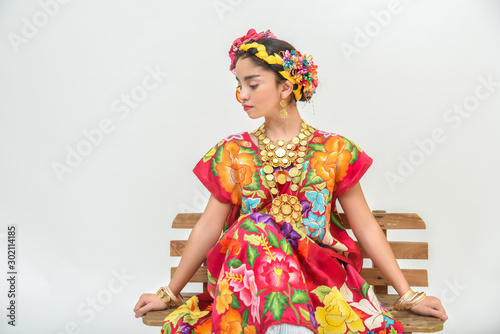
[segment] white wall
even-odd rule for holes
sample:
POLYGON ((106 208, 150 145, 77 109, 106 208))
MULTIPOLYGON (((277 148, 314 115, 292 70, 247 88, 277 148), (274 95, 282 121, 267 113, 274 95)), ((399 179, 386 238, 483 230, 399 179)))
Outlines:
POLYGON ((407 235, 394 232, 393 236, 430 242, 429 288, 424 291, 442 298, 450 317, 443 333, 494 333, 500 264, 498 185, 500 98, 500 3, 496 1, 374 1, 356 2, 207 0, 203 1, 72 1, 61 4, 55 0, 27 1, 0 1, 0 240, 2 277, 6 277, 7 225, 17 224, 17 330, 6 324, 7 280, 0 278, 1 333, 74 333, 159 333, 159 328, 146 327, 131 311, 142 292, 152 292, 169 281, 169 268, 179 260, 169 259, 169 240, 187 236, 169 229, 174 216, 183 210, 201 211, 208 194, 190 171, 203 154, 223 136, 256 128, 262 122, 249 120, 234 98, 235 80, 229 69, 228 49, 232 41, 252 28, 261 31, 267 28, 305 53, 314 55, 321 84, 314 99, 315 115, 308 104, 302 114, 311 125, 348 136, 376 161, 361 183, 371 208, 397 212, 418 212, 427 223, 427 230, 407 235), (90 152, 58 178, 53 168, 54 162, 66 165, 68 151, 78 149, 90 152), (97 143, 85 147, 85 132, 100 128, 107 131, 97 143), (128 108, 122 100, 125 94, 137 93, 146 92, 143 100, 128 108), (160 72, 149 91, 140 88, 151 71, 160 72), (433 132, 441 135, 423 154, 416 142, 430 142, 433 132), (386 180, 389 173, 396 174, 403 172, 395 185, 386 180), (463 116, 452 109, 459 104, 467 105, 463 116), (402 168, 402 160, 412 160, 412 170, 402 168), (342 48, 357 49, 348 56, 342 48), (381 15, 391 8, 390 18, 381 15), (365 30, 372 36, 361 38, 365 30), (486 88, 484 80, 494 82, 486 88))

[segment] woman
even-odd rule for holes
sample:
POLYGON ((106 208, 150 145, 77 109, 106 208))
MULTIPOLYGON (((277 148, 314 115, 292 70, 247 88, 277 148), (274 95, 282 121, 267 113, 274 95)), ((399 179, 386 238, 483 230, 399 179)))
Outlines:
POLYGON ((252 29, 243 37, 234 41, 229 52, 237 82, 237 97, 250 119, 265 118, 264 124, 251 133, 246 132, 230 136, 219 142, 200 161, 193 171, 212 193, 206 209, 191 233, 178 269, 168 286, 160 288, 157 294, 143 294, 134 309, 137 318, 149 311, 165 309, 170 304, 182 304, 183 300, 179 293, 207 256, 209 291, 192 298, 166 318, 161 333, 204 333, 404 333, 404 328, 379 303, 372 289, 359 275, 362 264, 361 252, 342 226, 336 207, 337 198, 341 205, 357 238, 367 253, 401 297, 394 306, 421 314, 434 316, 446 321, 447 317, 439 299, 411 290, 396 261, 388 242, 366 203, 359 181, 373 161, 362 149, 344 136, 317 130, 301 119, 295 102, 310 100, 317 86, 316 67, 311 57, 303 55, 287 42, 279 40, 269 31, 257 33, 252 29))

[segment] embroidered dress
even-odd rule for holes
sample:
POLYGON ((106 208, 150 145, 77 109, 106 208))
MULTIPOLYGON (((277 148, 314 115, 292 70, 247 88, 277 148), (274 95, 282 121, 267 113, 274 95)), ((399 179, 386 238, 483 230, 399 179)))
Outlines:
POLYGON ((316 130, 309 141, 297 192, 290 192, 290 176, 286 175, 289 182, 278 184, 279 194, 294 194, 302 205, 302 218, 296 223, 279 222, 269 213, 273 201, 259 156, 259 149, 252 141, 248 132, 230 136, 216 144, 199 162, 193 170, 200 180, 219 201, 233 204, 233 209, 227 219, 223 235, 207 255, 208 292, 194 296, 167 317, 161 329, 161 334, 180 333, 265 333, 270 326, 283 323, 306 327, 314 333, 376 333, 387 334, 404 333, 403 326, 379 303, 371 286, 359 275, 362 265, 362 254, 343 226, 336 208, 336 199, 355 185, 370 166, 373 161, 362 149, 343 136, 316 130))

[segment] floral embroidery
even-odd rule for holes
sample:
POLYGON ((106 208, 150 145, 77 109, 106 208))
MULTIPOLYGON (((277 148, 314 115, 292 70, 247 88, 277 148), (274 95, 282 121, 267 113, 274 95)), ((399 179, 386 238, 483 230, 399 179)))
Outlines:
POLYGON ((253 209, 257 207, 260 202, 260 198, 244 198, 242 204, 242 211, 244 214, 248 214, 252 213, 253 209))
POLYGON ((307 191, 305 194, 307 199, 313 204, 312 211, 322 214, 325 212, 326 205, 329 194, 328 189, 324 189, 319 192, 320 193, 313 191, 307 191))
POLYGON ((222 150, 222 161, 215 166, 222 186, 227 192, 231 194, 231 198, 234 203, 241 205, 241 198, 242 196, 241 187, 252 183, 252 178, 257 170, 255 165, 253 156, 248 153, 240 153, 240 148, 235 142, 229 142, 222 150))
MULTIPOLYGON (((342 226, 335 204, 339 191, 346 191, 358 181, 371 162, 370 158, 350 140, 332 133, 316 131, 309 143, 297 196, 302 206, 302 216, 297 223, 278 222, 269 214, 272 200, 258 158, 258 154, 247 133, 230 136, 220 142, 203 157, 195 168, 195 173, 216 198, 235 205, 227 219, 223 234, 217 244, 209 251, 206 264, 209 280, 208 293, 194 296, 167 317, 162 327, 162 334, 215 333, 251 334, 264 332, 263 326, 286 323, 304 326, 314 332, 325 333, 355 333, 404 334, 403 326, 381 306, 369 285, 360 277, 357 265, 362 261, 361 252, 342 226)), ((290 192, 285 185, 280 191, 290 192)))
POLYGON ((303 219, 303 223, 308 227, 308 235, 313 239, 318 239, 322 240, 324 236, 325 232, 324 228, 325 226, 325 216, 318 216, 312 212, 309 212, 309 214, 307 218, 303 219))
POLYGON ((315 313, 319 326, 319 333, 337 333, 341 334, 346 333, 347 328, 354 333, 365 330, 365 328, 357 313, 352 310, 344 299, 342 295, 336 287, 333 287, 330 293, 325 296, 323 301, 324 307, 318 307, 315 313))

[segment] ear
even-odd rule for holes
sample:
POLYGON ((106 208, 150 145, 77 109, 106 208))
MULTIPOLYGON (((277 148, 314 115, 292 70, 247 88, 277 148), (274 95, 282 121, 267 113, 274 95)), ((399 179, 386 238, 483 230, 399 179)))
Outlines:
POLYGON ((288 80, 287 80, 280 84, 281 86, 281 88, 280 97, 286 101, 288 101, 291 96, 292 93, 293 95, 293 84, 288 80))

